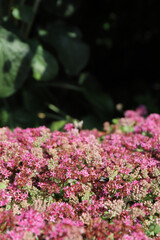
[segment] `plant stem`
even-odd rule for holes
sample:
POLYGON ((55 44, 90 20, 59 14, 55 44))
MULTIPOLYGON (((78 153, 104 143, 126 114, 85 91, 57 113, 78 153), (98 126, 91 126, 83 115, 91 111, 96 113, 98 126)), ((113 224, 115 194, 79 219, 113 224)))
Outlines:
POLYGON ((42 1, 40 0, 35 0, 35 2, 33 8, 33 12, 34 12, 31 22, 27 25, 26 30, 24 34, 24 38, 27 38, 29 36, 31 29, 33 25, 33 23, 35 19, 36 14, 40 3, 42 1))
POLYGON ((56 83, 39 83, 39 86, 43 87, 44 85, 44 87, 51 86, 52 87, 65 89, 77 91, 81 92, 82 90, 82 88, 78 86, 71 84, 66 83, 64 82, 60 83, 54 82, 56 83))

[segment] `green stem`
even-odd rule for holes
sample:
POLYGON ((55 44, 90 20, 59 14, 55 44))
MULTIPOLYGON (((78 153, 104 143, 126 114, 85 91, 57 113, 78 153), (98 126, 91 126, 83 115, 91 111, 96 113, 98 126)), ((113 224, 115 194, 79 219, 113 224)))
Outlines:
POLYGON ((24 38, 27 38, 29 35, 34 22, 37 11, 40 4, 41 0, 35 0, 34 6, 33 7, 33 11, 34 13, 31 21, 27 26, 24 36, 24 38))
POLYGON ((70 84, 66 83, 62 82, 64 83, 39 83, 39 86, 47 86, 45 87, 49 86, 57 88, 68 89, 69 90, 80 91, 81 93, 82 89, 83 88, 70 84))
POLYGON ((54 105, 52 104, 48 104, 48 108, 54 112, 55 112, 60 115, 64 117, 66 117, 67 114, 54 105))

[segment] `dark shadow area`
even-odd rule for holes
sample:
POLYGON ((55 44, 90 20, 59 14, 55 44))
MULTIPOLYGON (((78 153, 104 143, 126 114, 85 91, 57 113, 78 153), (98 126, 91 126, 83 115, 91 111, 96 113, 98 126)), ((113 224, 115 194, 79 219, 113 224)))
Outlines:
POLYGON ((11 61, 7 60, 7 62, 6 60, 3 66, 3 72, 6 73, 10 71, 12 64, 11 66, 11 61))
MULTIPOLYGON (((33 19, 32 18, 34 3, 30 0, 26 0, 24 5, 19 6, 19 2, 15 1, 17 4, 14 14, 11 7, 7 12, 9 1, 2 1, 3 12, 2 26, 9 31, 17 35, 21 41, 25 41, 33 53, 31 58, 35 56, 36 50, 40 45, 45 52, 35 60, 34 66, 42 72, 42 77, 37 80, 33 73, 32 59, 22 63, 20 67, 17 79, 27 79, 22 86, 16 86, 18 82, 15 82, 15 87, 19 90, 14 95, 4 100, 7 102, 0 102, 0 111, 5 112, 11 119, 10 109, 13 107, 14 116, 18 110, 17 117, 25 112, 25 119, 30 119, 30 115, 34 115, 34 121, 33 126, 42 125, 50 126, 55 121, 60 121, 69 122, 75 119, 84 120, 86 129, 95 127, 102 129, 103 122, 110 121, 114 118, 123 116, 124 111, 128 109, 135 109, 142 104, 147 107, 148 113, 155 112, 160 113, 160 81, 159 60, 160 50, 159 46, 160 38, 160 5, 158 0, 141 0, 129 1, 125 0, 119 1, 103 0, 99 1, 87 0, 69 0, 65 1, 57 0, 53 0, 41 1, 39 6, 33 19), (31 70, 27 71, 23 71, 22 66, 28 68, 31 70), (57 70, 53 71, 54 65, 57 70), (33 20, 28 22, 27 18, 33 20), (22 76, 24 72, 26 76, 22 76)), ((8 61, 3 64, 4 70, 8 72, 10 67, 8 61)), ((14 125, 20 124, 15 121, 14 125)), ((33 125, 30 121, 29 126, 33 125)))

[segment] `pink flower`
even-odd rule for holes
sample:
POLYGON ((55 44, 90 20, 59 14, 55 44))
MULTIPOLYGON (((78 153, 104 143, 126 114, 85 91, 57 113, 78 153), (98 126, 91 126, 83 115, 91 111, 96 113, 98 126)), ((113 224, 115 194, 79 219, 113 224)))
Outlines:
POLYGON ((147 109, 145 105, 141 105, 136 109, 136 113, 141 116, 143 116, 147 114, 147 109))
POLYGON ((72 123, 69 123, 64 126, 64 130, 69 131, 71 131, 72 128, 73 130, 74 126, 72 123))

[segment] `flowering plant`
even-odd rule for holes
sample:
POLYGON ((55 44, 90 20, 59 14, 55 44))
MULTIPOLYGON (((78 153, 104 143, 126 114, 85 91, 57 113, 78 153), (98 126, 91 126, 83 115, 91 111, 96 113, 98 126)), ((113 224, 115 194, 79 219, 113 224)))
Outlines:
POLYGON ((0 239, 5 240, 35 240, 68 240, 94 240, 116 240, 120 239, 129 240, 137 240, 160 239, 160 115, 156 114, 150 114, 147 118, 143 118, 144 110, 142 108, 135 111, 126 111, 124 118, 113 120, 114 124, 105 123, 103 132, 96 130, 83 130, 73 124, 67 124, 63 132, 57 131, 52 132, 45 127, 21 129, 17 128, 12 132, 6 127, 0 129, 0 239))

